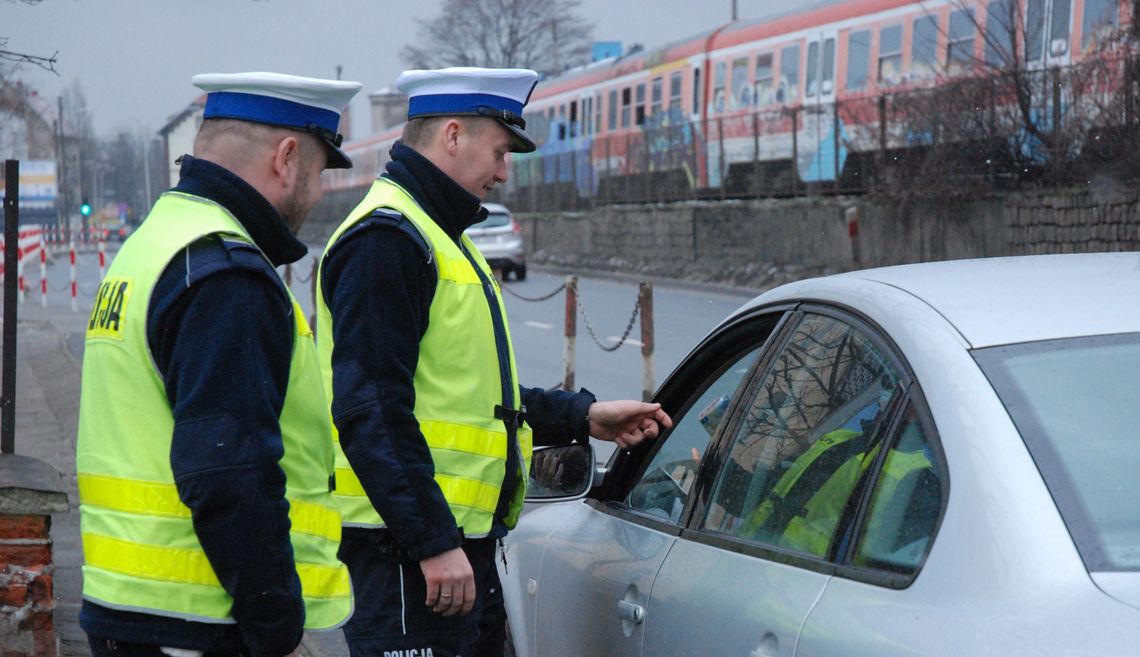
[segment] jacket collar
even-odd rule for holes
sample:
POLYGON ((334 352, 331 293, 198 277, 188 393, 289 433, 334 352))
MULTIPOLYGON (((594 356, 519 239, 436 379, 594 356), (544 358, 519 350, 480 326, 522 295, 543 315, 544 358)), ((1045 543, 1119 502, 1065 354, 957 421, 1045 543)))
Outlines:
POLYGON ((181 163, 180 178, 176 191, 201 197, 217 203, 230 212, 242 225, 256 244, 275 266, 296 262, 308 253, 308 247, 297 239, 274 207, 254 188, 232 172, 212 162, 184 154, 178 159, 181 163))
POLYGON ((453 240, 458 240, 465 229, 487 217, 487 212, 482 206, 479 198, 464 189, 425 157, 398 140, 390 151, 391 161, 386 165, 384 176, 394 181, 410 193, 425 211, 453 240))

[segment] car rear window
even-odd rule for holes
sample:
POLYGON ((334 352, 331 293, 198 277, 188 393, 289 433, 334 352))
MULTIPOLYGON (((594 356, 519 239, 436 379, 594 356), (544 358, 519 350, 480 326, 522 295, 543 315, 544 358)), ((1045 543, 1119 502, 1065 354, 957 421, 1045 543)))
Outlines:
POLYGON ((489 213, 486 219, 471 226, 471 228, 490 228, 506 226, 510 224, 510 216, 505 213, 489 213))
POLYGON ((1027 445, 1050 490, 1089 571, 1140 571, 1140 451, 1140 403, 1137 380, 1140 369, 1140 333, 1052 341, 990 348, 973 352, 974 356, 994 386, 1027 445))

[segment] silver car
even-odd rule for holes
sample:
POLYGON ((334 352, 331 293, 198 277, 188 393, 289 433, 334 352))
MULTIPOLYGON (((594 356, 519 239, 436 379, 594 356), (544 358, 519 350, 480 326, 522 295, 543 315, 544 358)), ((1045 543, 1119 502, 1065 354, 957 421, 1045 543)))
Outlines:
POLYGON ((517 280, 522 281, 527 276, 526 247, 520 226, 512 217, 508 209, 503 205, 492 203, 486 203, 482 206, 489 211, 486 219, 469 227, 465 232, 477 247, 493 270, 502 271, 504 281, 512 272, 517 280))
POLYGON ((1135 655, 1140 642, 1140 254, 1126 253, 1008 258, 934 263, 859 271, 789 284, 767 292, 735 312, 696 347, 656 393, 677 424, 662 439, 613 456, 605 469, 589 468, 592 456, 573 447, 536 452, 531 498, 551 501, 526 514, 509 539, 502 578, 515 650, 519 656, 676 655, 839 657, 1135 655))

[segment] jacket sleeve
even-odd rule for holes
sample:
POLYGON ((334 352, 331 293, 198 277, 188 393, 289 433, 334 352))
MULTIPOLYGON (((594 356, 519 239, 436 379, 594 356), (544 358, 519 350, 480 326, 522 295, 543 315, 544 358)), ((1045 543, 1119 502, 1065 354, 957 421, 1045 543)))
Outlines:
POLYGON ((234 599, 232 612, 243 641, 252 655, 277 657, 291 652, 302 639, 304 610, 289 537, 289 506, 285 496, 285 475, 277 463, 284 453, 279 422, 287 385, 292 347, 292 308, 275 274, 257 252, 227 249, 216 242, 195 244, 174 261, 157 285, 148 317, 148 339, 173 409, 174 429, 170 460, 180 498, 190 508, 196 534, 221 584, 234 599))
POLYGON ((459 546, 463 540, 443 493, 435 481, 432 457, 415 416, 414 377, 418 361, 420 342, 428 327, 429 313, 436 283, 435 268, 429 265, 427 246, 402 217, 372 218, 341 238, 325 259, 322 274, 322 290, 333 318, 334 349, 332 355, 333 383, 332 412, 343 450, 371 502, 409 558, 419 561, 459 546))
POLYGON ((526 420, 533 430, 534 442, 536 446, 564 445, 572 442, 587 443, 589 438, 589 423, 587 417, 590 405, 596 401, 594 394, 583 388, 576 393, 560 390, 548 390, 541 388, 527 388, 520 385, 520 396, 526 409, 526 420))

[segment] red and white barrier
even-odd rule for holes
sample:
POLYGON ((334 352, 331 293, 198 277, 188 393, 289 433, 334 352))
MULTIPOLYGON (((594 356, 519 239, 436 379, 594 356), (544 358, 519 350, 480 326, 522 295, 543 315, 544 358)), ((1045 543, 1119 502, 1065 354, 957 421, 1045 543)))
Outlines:
POLYGON ((77 301, 77 294, 78 290, 77 279, 77 269, 76 252, 73 240, 69 245, 70 275, 71 308, 73 312, 78 312, 77 301))
POLYGON ((40 271, 41 303, 42 307, 47 307, 47 302, 48 285, 47 276, 47 252, 44 246, 44 238, 41 233, 39 246, 40 256, 40 271))

